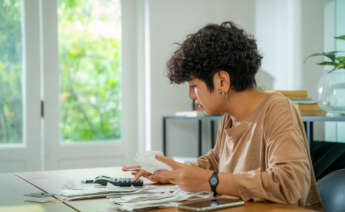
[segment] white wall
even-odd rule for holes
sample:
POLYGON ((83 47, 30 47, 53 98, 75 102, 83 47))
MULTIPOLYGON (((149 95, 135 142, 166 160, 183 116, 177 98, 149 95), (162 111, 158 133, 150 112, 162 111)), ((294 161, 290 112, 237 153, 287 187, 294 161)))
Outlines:
POLYGON ((300 45, 301 41, 300 36, 300 7, 297 0, 284 1, 270 0, 259 0, 256 4, 256 36, 259 48, 264 58, 262 62, 262 70, 272 76, 273 80, 272 88, 285 90, 288 89, 293 89, 300 86, 301 82, 299 72, 301 72, 300 67, 300 60, 297 58, 301 58, 300 45))
MULTIPOLYGON (((170 85, 166 75, 166 62, 177 47, 173 42, 181 42, 185 39, 187 34, 195 32, 201 27, 208 23, 220 23, 227 20, 233 21, 248 32, 255 35, 258 41, 259 49, 264 56, 262 68, 257 77, 258 84, 264 88, 285 89, 307 89, 311 97, 316 97, 317 84, 321 71, 320 67, 315 66, 314 62, 302 62, 311 53, 323 50, 323 0, 244 0, 240 1, 234 0, 190 0, 186 1, 180 0, 171 1, 165 0, 148 0, 149 9, 150 59, 151 88, 150 92, 151 98, 151 142, 153 150, 162 150, 162 116, 172 114, 177 111, 191 110, 191 102, 188 98, 187 85, 170 85)), ((196 122, 188 121, 168 121, 167 125, 168 141, 168 156, 197 156, 197 136, 196 122)), ((206 120, 203 125, 204 139, 203 146, 206 153, 210 143, 208 125, 206 120)))
POLYGON ((307 89, 310 96, 316 99, 317 95, 317 83, 323 68, 315 65, 315 61, 308 61, 304 64, 304 59, 309 55, 315 52, 319 52, 323 50, 323 0, 258 0, 256 3, 256 30, 255 32, 259 48, 264 57, 261 70, 267 73, 274 81, 266 86, 264 81, 258 81, 261 86, 276 89, 290 90, 299 89, 307 89))

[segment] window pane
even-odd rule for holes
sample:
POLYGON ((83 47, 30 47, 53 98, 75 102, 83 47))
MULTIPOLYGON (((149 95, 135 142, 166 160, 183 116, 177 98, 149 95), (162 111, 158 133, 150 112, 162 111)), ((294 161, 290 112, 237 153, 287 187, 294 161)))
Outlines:
POLYGON ((0 3, 0 144, 22 143, 23 130, 22 113, 22 36, 21 27, 22 5, 20 0, 1 0, 0 3))
POLYGON ((121 91, 120 52, 121 30, 121 6, 119 0, 59 0, 58 12, 59 16, 59 49, 60 71, 60 94, 61 112, 60 129, 63 142, 79 142, 113 140, 120 138, 121 102, 121 91))

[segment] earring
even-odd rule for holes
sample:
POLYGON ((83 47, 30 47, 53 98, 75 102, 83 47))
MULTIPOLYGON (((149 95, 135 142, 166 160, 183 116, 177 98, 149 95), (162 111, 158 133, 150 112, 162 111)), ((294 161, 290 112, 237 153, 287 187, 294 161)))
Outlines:
POLYGON ((222 90, 221 89, 220 93, 226 101, 227 97, 228 99, 229 93, 230 92, 226 92, 222 90))
POLYGON ((229 95, 229 92, 226 92, 224 96, 224 99, 227 99, 229 95))

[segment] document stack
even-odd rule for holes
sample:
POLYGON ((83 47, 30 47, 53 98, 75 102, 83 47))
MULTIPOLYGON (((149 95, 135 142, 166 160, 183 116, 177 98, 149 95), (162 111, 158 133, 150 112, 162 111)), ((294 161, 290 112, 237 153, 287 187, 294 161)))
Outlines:
POLYGON ((212 194, 207 192, 195 193, 186 192, 182 190, 177 186, 145 186, 142 190, 135 192, 130 193, 126 195, 112 194, 107 196, 112 203, 114 203, 114 208, 123 211, 130 211, 154 208, 171 207, 175 207, 179 201, 198 199, 208 198, 212 196, 212 194))
POLYGON ((74 200, 87 199, 101 197, 105 197, 108 195, 114 194, 121 195, 128 194, 140 190, 140 188, 133 187, 125 187, 115 186, 109 183, 105 186, 100 185, 96 184, 84 184, 80 183, 82 184, 77 184, 67 185, 57 194, 56 195, 59 199, 66 200, 74 200))
POLYGON ((178 201, 206 198, 212 197, 212 194, 207 192, 197 193, 193 193, 185 192, 177 186, 159 186, 147 185, 140 187, 125 187, 115 186, 109 183, 105 186, 103 186, 92 184, 88 184, 72 185, 61 190, 60 193, 55 195, 58 199, 71 201, 76 200, 103 197, 107 198, 114 204, 114 208, 123 211, 130 211, 143 209, 162 207, 175 207, 178 201))

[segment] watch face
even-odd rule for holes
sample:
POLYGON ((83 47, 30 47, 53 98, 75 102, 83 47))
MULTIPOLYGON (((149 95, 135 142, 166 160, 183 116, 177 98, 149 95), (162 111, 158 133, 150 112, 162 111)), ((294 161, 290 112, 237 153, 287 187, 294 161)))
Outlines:
POLYGON ((218 182, 218 178, 217 180, 216 176, 212 176, 210 180, 210 184, 212 185, 216 185, 218 182))

